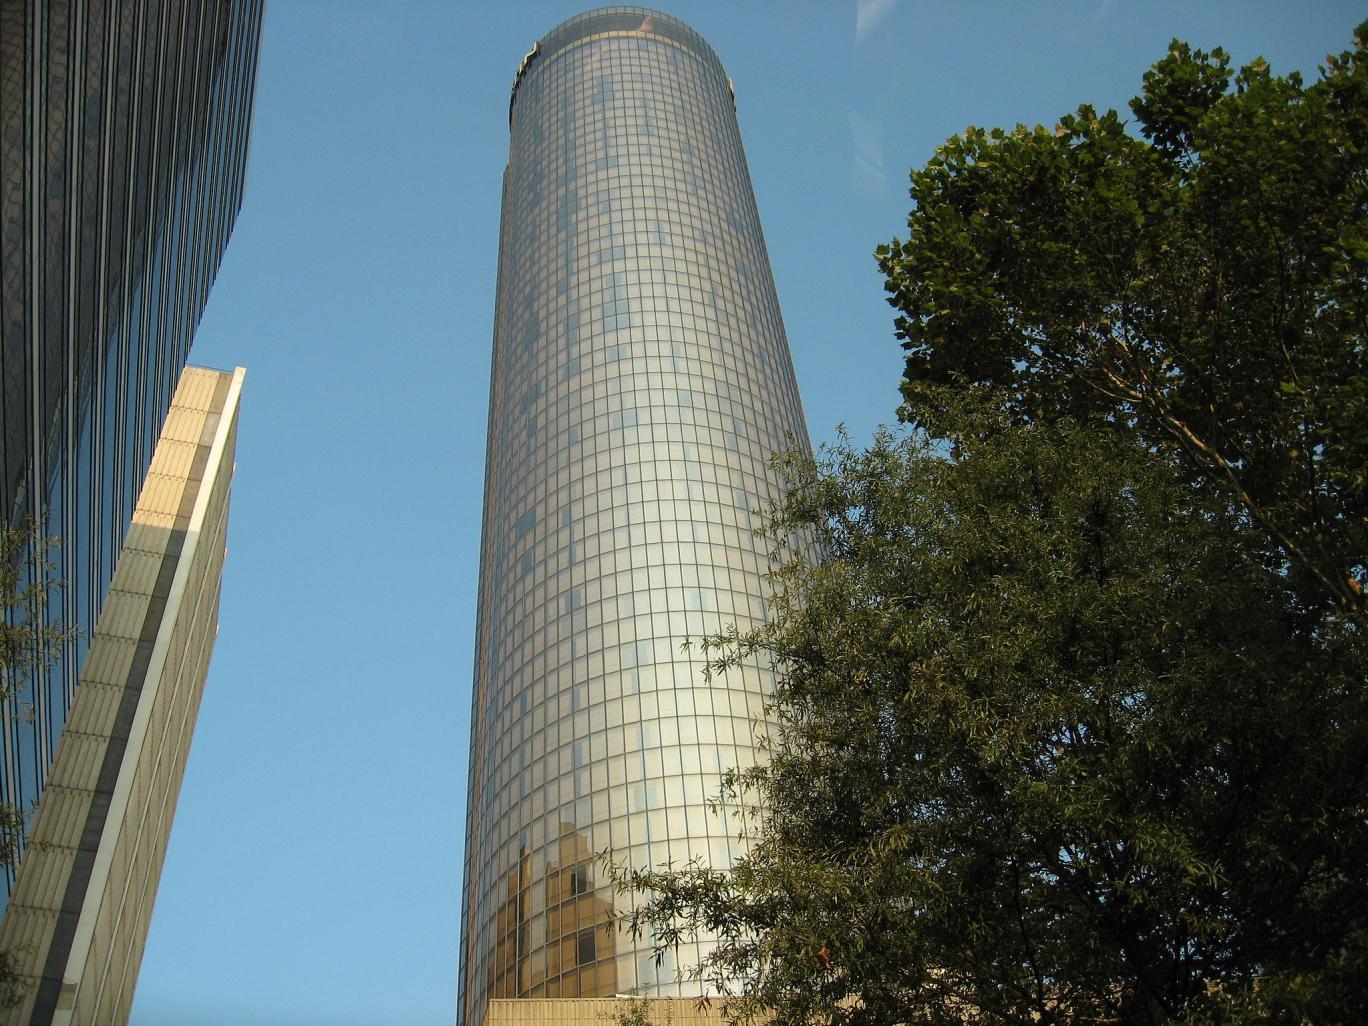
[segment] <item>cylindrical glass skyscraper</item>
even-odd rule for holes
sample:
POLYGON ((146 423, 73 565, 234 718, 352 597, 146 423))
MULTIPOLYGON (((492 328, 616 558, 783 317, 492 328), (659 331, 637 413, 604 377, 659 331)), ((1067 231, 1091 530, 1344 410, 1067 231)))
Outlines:
POLYGON ((490 997, 679 994, 674 964, 656 967, 645 942, 636 946, 610 924, 615 901, 594 856, 607 849, 639 866, 700 857, 723 866, 735 855, 734 827, 705 808, 725 769, 755 761, 754 738, 771 681, 760 668, 705 682, 698 653, 680 647, 730 623, 749 628, 766 616, 766 552, 751 532, 751 512, 777 495, 769 453, 806 441, 800 402, 740 138, 729 79, 709 45, 683 22, 643 8, 614 6, 571 18, 544 37, 519 68, 510 109, 511 143, 504 188, 485 494, 466 851, 459 1022, 478 1026, 490 997))

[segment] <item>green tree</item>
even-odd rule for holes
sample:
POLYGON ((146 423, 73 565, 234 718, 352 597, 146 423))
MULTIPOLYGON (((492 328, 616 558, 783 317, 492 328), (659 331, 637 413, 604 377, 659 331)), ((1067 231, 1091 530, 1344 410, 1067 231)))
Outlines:
POLYGON ((620 884, 646 895, 627 923, 663 949, 693 935, 718 939, 697 974, 737 996, 731 1012, 796 1024, 1353 1024, 1368 1006, 1368 692, 1364 610, 1366 437, 1363 338, 1368 180, 1362 164, 1368 75, 1361 28, 1357 52, 1336 57, 1311 88, 1252 64, 1232 82, 1225 57, 1174 44, 1134 105, 1143 139, 1085 107, 1054 130, 967 131, 914 176, 910 238, 879 250, 908 354, 903 434, 882 433, 866 451, 843 443, 819 459, 783 458, 790 489, 763 529, 774 545, 772 623, 707 640, 712 675, 756 659, 778 670, 767 764, 724 779, 721 807, 744 808, 749 852, 727 871, 698 866, 617 871, 620 884))
MULTIPOLYGON (((4 611, 0 618, 0 700, 8 717, 27 717, 31 711, 24 698, 36 676, 46 675, 60 658, 71 633, 49 619, 49 600, 55 587, 52 551, 58 541, 33 525, 15 528, 0 525, 0 603, 4 611)), ((0 865, 13 867, 20 857, 27 818, 25 810, 0 801, 0 865)), ((0 951, 0 1007, 13 1007, 21 1002, 25 993, 13 951, 0 951)))
POLYGON ((913 179, 908 238, 877 249, 907 356, 904 390, 911 417, 935 429, 937 385, 1004 387, 1015 416, 1026 421, 1070 416, 1122 426, 1175 458, 1194 482, 1239 500, 1265 537, 1269 562, 1286 564, 1304 602, 1330 601, 1362 617, 1368 537, 1368 172, 1368 26, 1365 22, 1353 51, 1329 57, 1318 81, 1305 87, 1298 75, 1275 76, 1261 59, 1233 76, 1222 50, 1203 53, 1178 42, 1144 78, 1144 93, 1131 103, 1139 136, 1114 112, 1099 115, 1085 105, 1051 129, 971 130, 948 141, 913 179))
POLYGON ((789 457, 790 493, 765 530, 784 550, 769 627, 710 640, 714 674, 759 657, 779 669, 769 763, 727 779, 724 799, 750 807, 752 848, 728 873, 700 867, 619 873, 623 886, 651 895, 629 921, 663 948, 697 933, 721 938, 700 973, 717 988, 741 988, 735 1014, 774 1013, 779 1022, 864 1024, 1298 1022, 1294 1009, 1314 1009, 1310 1022, 1350 1022, 1367 1003, 1368 883, 1362 868, 1368 727, 1362 633, 1350 622, 1303 609, 1286 577, 1265 567, 1259 536, 1238 508, 1190 487, 1184 476, 1129 435, 1071 421, 1015 424, 1007 403, 978 396, 938 396, 938 419, 954 441, 952 456, 920 435, 881 436, 867 452, 841 446, 816 463, 789 457), (823 559, 805 558, 814 539, 823 559))

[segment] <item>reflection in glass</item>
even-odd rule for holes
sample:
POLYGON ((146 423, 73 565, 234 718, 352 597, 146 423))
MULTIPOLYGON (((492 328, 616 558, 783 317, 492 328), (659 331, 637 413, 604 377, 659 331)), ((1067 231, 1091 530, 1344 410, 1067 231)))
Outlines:
POLYGON ((765 553, 751 532, 751 512, 777 496, 769 455, 807 437, 726 73, 708 45, 683 22, 642 8, 616 7, 581 15, 550 31, 518 72, 510 112, 510 153, 504 188, 480 583, 463 912, 460 1021, 479 1026, 488 997, 683 993, 671 964, 656 968, 646 938, 635 942, 612 927, 613 897, 594 876, 600 851, 641 865, 701 859, 725 867, 737 853, 736 824, 706 808, 725 768, 753 765, 770 674, 757 665, 706 683, 698 653, 682 644, 733 623, 744 629, 762 621, 766 609, 765 553))

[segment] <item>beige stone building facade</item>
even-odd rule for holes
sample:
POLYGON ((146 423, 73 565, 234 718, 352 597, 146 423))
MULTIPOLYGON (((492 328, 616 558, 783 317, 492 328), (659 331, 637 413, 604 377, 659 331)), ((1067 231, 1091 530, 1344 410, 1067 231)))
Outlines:
POLYGON ((29 836, 29 845, 0 929, 0 948, 16 956, 29 992, 19 1007, 0 1013, 0 1024, 117 1026, 127 1020, 196 715, 216 634, 242 371, 225 372, 189 367, 181 376, 82 668, 73 702, 29 836))
POLYGON ((538 998, 490 999, 486 1021, 489 1026, 617 1026, 624 1023, 643 1023, 649 1026, 724 1026, 721 1001, 715 1000, 702 1003, 696 998, 622 998, 538 998))

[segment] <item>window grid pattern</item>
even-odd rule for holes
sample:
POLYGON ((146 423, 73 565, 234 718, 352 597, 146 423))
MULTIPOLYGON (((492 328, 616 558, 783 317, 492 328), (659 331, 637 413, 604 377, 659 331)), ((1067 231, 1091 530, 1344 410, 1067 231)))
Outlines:
MULTIPOLYGON (((50 673, 35 673, 18 694, 0 704, 0 801, 30 813, 42 793, 91 635, 194 333, 240 205, 244 184, 262 16, 262 0, 111 0, 99 3, 0 3, 0 296, 0 513, 11 526, 31 519, 56 538, 52 578, 67 584, 51 590, 46 613, 51 623, 78 630, 50 673)), ((0 912, 15 880, 13 866, 0 868, 0 912)))
POLYGON ((778 494, 768 454, 808 440, 726 75, 707 44, 682 22, 639 8, 614 8, 579 16, 554 30, 517 79, 504 199, 492 377, 463 916, 461 1021, 479 1023, 488 997, 681 993, 673 963, 656 966, 649 950, 610 927, 614 900, 593 856, 608 849, 640 866, 699 857, 723 867, 736 856, 735 825, 706 808, 725 768, 752 765, 770 674, 757 666, 705 683, 699 654, 681 645, 733 622, 744 630, 766 618, 765 553, 752 534, 752 513, 778 494))

